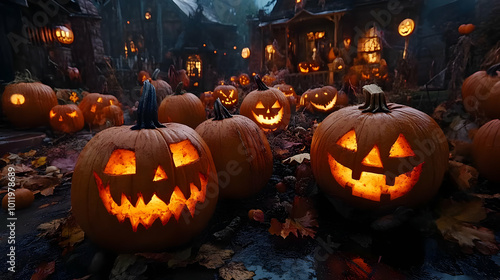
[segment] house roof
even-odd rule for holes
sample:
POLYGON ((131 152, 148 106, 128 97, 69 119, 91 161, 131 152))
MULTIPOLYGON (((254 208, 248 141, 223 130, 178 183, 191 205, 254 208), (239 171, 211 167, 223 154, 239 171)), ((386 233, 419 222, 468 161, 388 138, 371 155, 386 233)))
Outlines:
MULTIPOLYGON (((198 8, 198 4, 196 0, 172 0, 173 3, 188 17, 195 14, 198 8)), ((220 23, 217 19, 213 12, 211 11, 209 7, 205 6, 203 6, 203 15, 207 20, 211 22, 220 23)))
POLYGON ((294 22, 298 22, 306 20, 313 18, 322 17, 328 18, 332 15, 346 12, 349 9, 342 9, 338 10, 327 10, 316 12, 311 12, 306 10, 302 10, 298 12, 291 18, 285 18, 264 22, 259 23, 259 27, 262 27, 272 25, 288 24, 294 22))

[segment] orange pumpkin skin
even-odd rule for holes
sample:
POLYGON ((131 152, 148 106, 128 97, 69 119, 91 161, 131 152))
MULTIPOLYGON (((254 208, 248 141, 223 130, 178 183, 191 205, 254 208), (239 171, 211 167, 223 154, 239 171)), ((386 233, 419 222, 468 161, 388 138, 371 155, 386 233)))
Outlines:
POLYGON ((446 137, 435 121, 424 113, 412 108, 390 102, 385 110, 374 113, 363 111, 354 106, 347 107, 330 114, 319 126, 313 136, 311 148, 311 164, 315 179, 324 192, 358 208, 385 210, 402 205, 413 206, 426 202, 434 196, 440 187, 448 162, 448 147, 446 137))
POLYGON ((209 91, 208 91, 200 94, 200 99, 204 105, 206 107, 212 109, 214 105, 215 99, 213 95, 213 92, 209 91))
POLYGON ((483 125, 474 136, 472 153, 475 165, 481 175, 493 182, 500 182, 500 176, 499 172, 500 168, 500 120, 496 119, 483 125))
POLYGON ((102 113, 104 118, 110 127, 111 126, 120 126, 124 124, 124 115, 122 110, 119 106, 115 105, 110 105, 103 108, 102 113))
POLYGON ((86 123, 92 128, 96 128, 104 124, 105 120, 102 111, 104 108, 110 105, 120 105, 119 101, 115 96, 109 95, 105 95, 97 93, 88 93, 81 101, 78 106, 82 112, 86 123))
POLYGON ((302 96, 301 105, 306 107, 306 109, 312 113, 330 113, 336 109, 338 94, 337 89, 331 86, 324 86, 324 87, 312 89, 307 90, 302 96))
POLYGON ((144 81, 150 78, 150 74, 146 71, 142 70, 138 72, 137 79, 140 85, 143 85, 144 81))
POLYGON ((49 113, 50 117, 50 125, 54 130, 63 132, 68 133, 73 133, 81 130, 84 126, 85 122, 83 114, 77 105, 71 104, 66 105, 57 105, 53 107, 49 113))
MULTIPOLYGON (((172 87, 165 81, 157 78, 161 70, 157 69, 153 72, 151 79, 150 78, 150 83, 155 87, 156 91, 157 104, 160 105, 162 100, 166 97, 173 94, 173 92, 172 87)), ((141 96, 142 94, 143 88, 141 88, 141 96)))
POLYGON ((32 128, 45 125, 49 125, 49 112, 51 108, 57 105, 57 99, 53 90, 48 86, 38 82, 28 83, 21 82, 7 85, 2 95, 2 110, 4 114, 16 128, 32 128))
POLYGON ((475 29, 475 25, 473 24, 463 24, 459 26, 458 30, 460 34, 464 35, 472 33, 475 29))
POLYGON ((287 98, 289 102, 292 113, 295 112, 296 108, 296 107, 299 102, 300 97, 297 95, 293 87, 290 85, 282 83, 283 84, 278 84, 273 87, 276 88, 283 92, 287 98))
POLYGON ((237 115, 231 116, 227 110, 222 110, 222 105, 218 99, 215 104, 215 111, 216 117, 205 121, 198 126, 196 130, 204 140, 212 153, 216 169, 220 175, 219 182, 220 193, 221 197, 233 199, 246 198, 251 196, 257 193, 264 188, 272 174, 273 166, 273 159, 271 150, 266 137, 262 130, 251 120, 245 116, 237 115))
POLYGON ((490 119, 500 118, 500 76, 497 71, 500 71, 500 64, 496 64, 486 71, 478 71, 467 78, 462 85, 462 98, 466 111, 473 115, 483 117, 492 118, 490 119))
MULTIPOLYGON (((15 201, 15 209, 18 210, 28 208, 34 201, 34 195, 32 191, 28 189, 24 188, 20 188, 15 190, 14 189, 15 201)), ((7 194, 3 197, 2 202, 2 208, 6 210, 8 209, 8 203, 9 195, 7 194)))
POLYGON ((262 81, 258 75, 256 75, 255 80, 258 86, 258 89, 251 92, 245 97, 240 107, 240 114, 252 120, 265 132, 273 132, 286 129, 290 121, 291 113, 289 102, 283 92, 275 88, 268 88, 262 81))
POLYGON ((163 123, 174 122, 184 124, 194 129, 201 123, 206 120, 206 114, 204 105, 196 95, 186 92, 182 93, 182 83, 180 83, 174 95, 169 96, 162 101, 158 109, 158 120, 163 123))
POLYGON ((213 92, 213 96, 215 100, 219 98, 221 102, 224 107, 230 110, 236 107, 238 103, 239 100, 238 91, 234 86, 230 85, 220 85, 215 88, 213 92))
POLYGON ((76 164, 72 182, 71 196, 72 210, 76 220, 89 238, 103 247, 120 252, 134 252, 157 251, 180 246, 188 242, 204 229, 215 209, 218 196, 217 176, 210 151, 199 135, 192 129, 184 125, 175 123, 163 125, 153 120, 151 112, 156 111, 156 97, 150 95, 151 89, 147 89, 146 97, 140 108, 147 107, 148 113, 140 113, 137 126, 112 127, 102 131, 89 141, 81 153, 76 164), (177 201, 190 201, 181 204, 170 210, 159 211, 167 202, 169 207, 177 201), (143 213, 124 212, 128 210, 143 210, 143 213), (126 172, 119 172, 121 167, 127 167, 126 172), (126 209, 120 208, 123 204, 130 206, 126 209), (120 153, 128 156, 120 157, 120 153), (106 205, 102 201, 110 201, 106 205), (133 161, 128 160, 133 155, 133 161))

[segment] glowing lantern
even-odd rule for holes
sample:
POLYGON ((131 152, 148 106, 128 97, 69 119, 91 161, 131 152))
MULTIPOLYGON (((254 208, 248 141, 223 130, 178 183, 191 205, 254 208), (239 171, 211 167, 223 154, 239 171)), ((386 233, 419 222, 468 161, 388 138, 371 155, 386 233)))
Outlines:
POLYGON ((366 104, 358 108, 352 106, 341 109, 331 114, 325 119, 314 133, 311 149, 311 164, 315 178, 326 193, 342 198, 346 202, 362 208, 392 208, 400 205, 413 206, 430 200, 440 187, 448 161, 448 146, 445 135, 435 121, 426 114, 410 107, 397 104, 386 104, 384 94, 377 85, 364 86, 366 104))
POLYGON ((306 62, 301 62, 298 64, 298 68, 301 73, 308 73, 310 70, 310 63, 306 62))
POLYGON ((145 18, 146 20, 150 20, 152 17, 151 13, 149 11, 145 13, 145 18))
POLYGON ((286 129, 290 121, 291 113, 289 102, 283 92, 275 88, 268 88, 262 81, 258 75, 255 75, 255 79, 258 89, 249 93, 242 102, 240 109, 240 114, 249 118, 255 122, 265 132, 271 132, 286 129))
POLYGON ((49 113, 50 119, 50 125, 54 130, 63 132, 68 133, 73 133, 81 130, 84 126, 84 118, 82 113, 78 106, 73 104, 66 105, 57 105, 53 107, 49 113))
POLYGON ((242 58, 247 59, 250 55, 250 49, 246 47, 244 49, 243 47, 241 54, 242 58))
POLYGON ((266 53, 267 60, 271 60, 274 53, 275 53, 275 49, 274 49, 273 45, 269 44, 271 45, 267 45, 265 49, 266 53))
POLYGON ((238 97, 238 91, 234 86, 230 85, 219 85, 214 89, 213 96, 214 99, 220 99, 220 101, 223 105, 225 108, 230 109, 228 110, 235 108, 238 103, 239 98, 238 97))
POLYGON ((407 18, 401 22, 398 28, 398 31, 401 36, 405 37, 410 35, 413 33, 415 26, 415 22, 411 19, 407 18))
POLYGON ((249 85, 250 84, 250 80, 249 75, 244 73, 240 75, 238 79, 241 86, 245 87, 249 85))
POLYGON ((71 44, 74 40, 74 35, 71 29, 67 27, 63 26, 57 26, 55 29, 54 34, 55 32, 55 36, 60 43, 65 44, 71 44))
POLYGON ((217 175, 209 149, 201 137, 192 129, 184 125, 175 123, 163 125, 158 122, 156 114, 156 99, 153 86, 146 80, 138 111, 138 121, 136 126, 113 127, 102 131, 89 141, 81 153, 76 164, 73 177, 71 194, 72 210, 76 220, 89 238, 101 246, 117 251, 133 252, 156 251, 171 247, 176 247, 188 242, 203 230, 214 212, 218 195, 217 175))

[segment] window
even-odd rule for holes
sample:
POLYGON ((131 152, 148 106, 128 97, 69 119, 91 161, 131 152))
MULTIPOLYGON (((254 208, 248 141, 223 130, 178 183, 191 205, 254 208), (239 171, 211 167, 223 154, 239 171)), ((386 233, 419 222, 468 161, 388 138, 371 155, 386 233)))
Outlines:
POLYGON ((202 75, 201 71, 202 69, 202 63, 201 59, 199 55, 192 55, 190 56, 189 56, 187 61, 186 66, 187 73, 189 77, 201 77, 202 75))

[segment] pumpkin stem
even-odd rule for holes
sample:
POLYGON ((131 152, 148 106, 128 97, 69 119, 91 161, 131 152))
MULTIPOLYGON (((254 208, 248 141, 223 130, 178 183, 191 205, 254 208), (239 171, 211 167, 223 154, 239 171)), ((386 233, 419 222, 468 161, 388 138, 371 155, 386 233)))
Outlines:
POLYGON ((8 84, 26 83, 32 83, 37 82, 37 80, 33 78, 31 73, 27 68, 26 70, 25 68, 24 73, 20 72, 16 72, 15 79, 11 82, 8 84))
POLYGON ((153 73, 151 77, 153 81, 154 80, 157 80, 158 78, 159 72, 160 74, 160 69, 158 68, 156 68, 153 73))
POLYGON ((372 113, 376 113, 380 112, 389 113, 390 111, 387 105, 385 98, 385 94, 379 86, 375 84, 370 84, 372 85, 367 85, 363 87, 363 91, 365 96, 365 104, 359 107, 363 113, 371 112, 372 113))
POLYGON ((156 92, 154 86, 147 80, 145 80, 143 88, 143 93, 140 99, 139 104, 137 111, 137 124, 131 127, 132 130, 148 129, 152 129, 164 127, 158 120, 157 102, 156 97, 156 92))
POLYGON ((213 120, 221 120, 234 117, 229 113, 229 112, 222 104, 219 98, 218 97, 214 104, 214 110, 215 116, 213 120))
POLYGON ((258 87, 258 91, 264 91, 269 89, 267 85, 263 82, 258 74, 256 74, 255 77, 255 81, 258 87))
POLYGON ((185 93, 187 91, 183 90, 183 82, 179 82, 175 90, 174 95, 181 95, 185 93))
POLYGON ((493 76, 491 77, 496 77, 498 76, 497 71, 500 71, 500 63, 498 64, 496 64, 492 66, 486 71, 488 75, 493 76))

